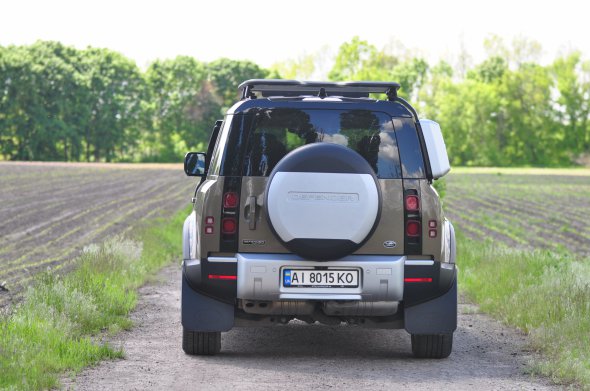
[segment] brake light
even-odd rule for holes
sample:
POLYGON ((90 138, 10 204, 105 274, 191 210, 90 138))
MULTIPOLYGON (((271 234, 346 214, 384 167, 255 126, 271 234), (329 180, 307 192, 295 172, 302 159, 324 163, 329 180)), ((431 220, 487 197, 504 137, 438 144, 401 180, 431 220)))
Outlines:
POLYGON ((220 238, 219 252, 234 253, 238 252, 238 235, 240 201, 241 177, 225 176, 223 191, 220 201, 221 211, 221 215, 218 222, 220 234, 220 238))
POLYGON ((237 222, 235 218, 231 217, 226 217, 228 218, 223 218, 222 223, 222 233, 225 234, 233 234, 236 232, 237 228, 237 222))
POLYGON ((420 236, 421 231, 420 222, 416 220, 408 220, 406 224, 406 235, 409 237, 416 237, 420 236))
POLYGON ((403 199, 404 207, 405 231, 404 246, 405 253, 409 255, 420 254, 422 253, 422 218, 420 208, 420 199, 418 189, 409 188, 405 190, 403 199))
POLYGON ((406 210, 410 212, 414 212, 419 211, 420 206, 419 203, 419 199, 417 195, 407 195, 405 199, 405 206, 406 210))
POLYGON ((224 194, 223 200, 223 204, 224 208, 236 208, 238 204, 239 198, 237 193, 235 192, 228 192, 224 194))

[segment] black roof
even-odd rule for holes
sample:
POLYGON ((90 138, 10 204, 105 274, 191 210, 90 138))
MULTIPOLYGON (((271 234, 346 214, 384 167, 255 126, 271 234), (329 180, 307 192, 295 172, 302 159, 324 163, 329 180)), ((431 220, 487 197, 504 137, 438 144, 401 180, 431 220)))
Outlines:
POLYGON ((386 94, 389 100, 394 100, 400 87, 399 83, 391 82, 372 82, 368 81, 350 82, 333 82, 305 81, 274 79, 252 79, 246 81, 239 85, 239 88, 242 92, 242 99, 255 98, 257 93, 263 97, 280 96, 284 97, 301 96, 318 96, 323 98, 328 96, 349 97, 353 98, 368 97, 370 93, 379 93, 386 94))

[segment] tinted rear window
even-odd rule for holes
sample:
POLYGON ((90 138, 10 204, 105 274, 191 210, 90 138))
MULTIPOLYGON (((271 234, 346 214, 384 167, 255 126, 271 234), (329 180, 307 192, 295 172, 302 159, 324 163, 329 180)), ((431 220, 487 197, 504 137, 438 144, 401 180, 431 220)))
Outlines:
POLYGON ((303 145, 316 142, 330 142, 346 146, 354 150, 366 159, 379 178, 388 179, 401 178, 401 168, 395 132, 391 117, 383 113, 366 110, 308 110, 277 108, 276 109, 262 110, 255 114, 243 159, 243 176, 268 176, 279 161, 289 152, 303 145))

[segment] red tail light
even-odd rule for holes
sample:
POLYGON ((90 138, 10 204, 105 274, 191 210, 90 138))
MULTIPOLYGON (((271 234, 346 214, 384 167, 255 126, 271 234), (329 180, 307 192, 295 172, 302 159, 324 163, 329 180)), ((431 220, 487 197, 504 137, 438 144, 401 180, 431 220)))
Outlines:
POLYGON ((237 276, 233 275, 221 275, 209 274, 208 277, 209 279, 228 280, 237 280, 237 276))
POLYGON ((404 278, 404 282, 409 283, 428 283, 432 282, 432 278, 404 278))
POLYGON ((420 206, 419 203, 419 199, 417 195, 407 195, 405 199, 405 206, 406 210, 412 212, 419 211, 420 206))
POLYGON ((229 218, 223 218, 222 223, 222 233, 225 234, 233 234, 236 232, 237 228, 237 222, 235 218, 231 217, 229 218))
POLYGON ((224 208, 236 208, 238 204, 239 200, 238 194, 235 192, 228 192, 224 194, 223 200, 223 204, 224 208))
POLYGON ((416 237, 420 236, 421 232, 421 226, 419 221, 415 220, 408 220, 406 224, 406 235, 409 237, 416 237))

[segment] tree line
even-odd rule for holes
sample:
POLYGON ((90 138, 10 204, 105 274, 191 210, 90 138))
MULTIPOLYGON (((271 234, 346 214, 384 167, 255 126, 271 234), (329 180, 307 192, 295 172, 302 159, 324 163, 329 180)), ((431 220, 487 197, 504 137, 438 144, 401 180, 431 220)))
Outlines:
MULTIPOLYGON (((131 60, 112 50, 91 48, 80 50, 57 43, 40 41, 32 45, 0 47, 0 159, 20 160, 113 161, 179 161, 187 149, 203 149, 214 123, 237 98, 237 84, 249 78, 281 77, 306 79, 313 75, 324 54, 306 55, 265 69, 252 62, 222 59, 207 63, 185 56, 152 62, 144 72, 131 60)), ((482 63, 471 65, 468 53, 460 53, 456 65, 442 61, 433 65, 406 49, 381 49, 357 37, 341 45, 333 59, 327 77, 331 80, 373 80, 398 81, 402 87, 400 95, 413 102, 421 116, 436 120, 441 124, 452 163, 458 165, 508 166, 513 165, 566 166, 590 155, 590 64, 576 51, 558 57, 548 65, 539 65, 540 44, 521 38, 508 45, 501 38, 491 37, 484 43, 488 56, 482 63)))
POLYGON ((55 42, 40 41, 32 45, 0 47, 0 158, 9 160, 118 161, 178 161, 188 149, 203 147, 216 120, 222 116, 222 111, 233 103, 237 95, 237 85, 246 78, 266 78, 270 73, 252 62, 221 59, 206 64, 187 56, 153 61, 144 72, 133 61, 118 53, 107 49, 88 48, 80 50, 55 42))

